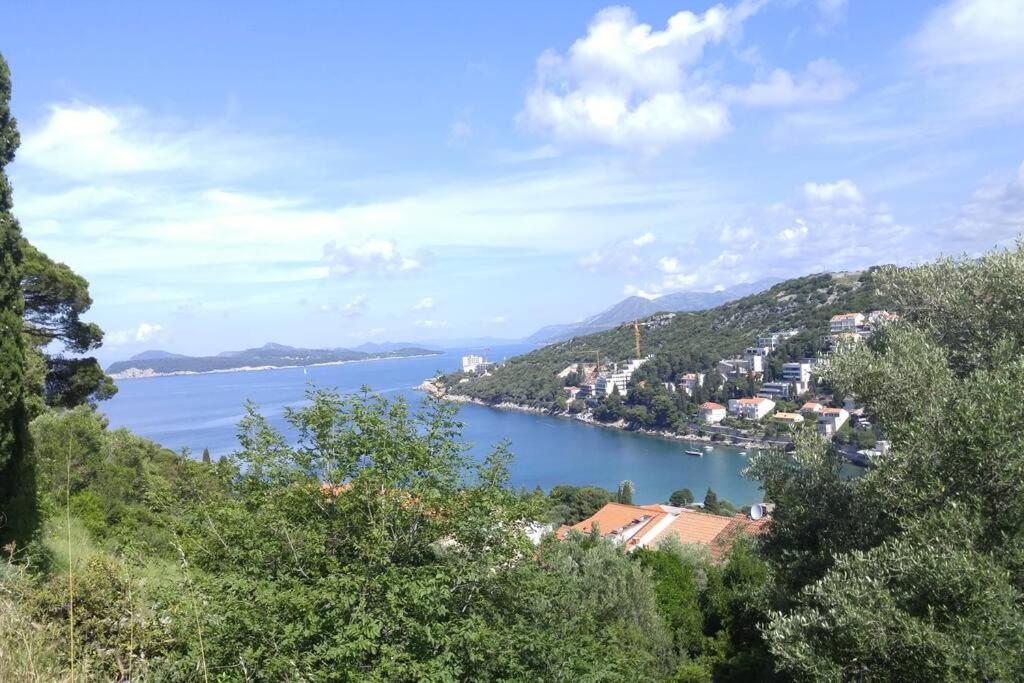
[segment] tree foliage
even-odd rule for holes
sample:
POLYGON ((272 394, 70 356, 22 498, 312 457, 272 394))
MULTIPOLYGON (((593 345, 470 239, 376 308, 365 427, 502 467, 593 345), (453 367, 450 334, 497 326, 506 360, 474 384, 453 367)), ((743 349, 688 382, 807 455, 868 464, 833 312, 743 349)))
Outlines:
POLYGON ((858 480, 844 480, 811 438, 801 442, 794 455, 773 455, 753 465, 753 474, 763 477, 767 497, 779 504, 764 547, 778 573, 782 599, 766 633, 778 665, 799 679, 1014 680, 1024 677, 1024 658, 1020 657, 1024 619, 1024 445, 1024 336, 1021 332, 1020 284, 1024 279, 1024 243, 1014 249, 992 252, 979 259, 947 259, 921 267, 881 272, 880 285, 907 313, 903 320, 886 326, 866 344, 848 347, 833 355, 824 368, 826 381, 863 404, 893 444, 889 457, 858 480))
POLYGON ((6 166, 13 161, 20 137, 10 110, 11 83, 9 67, 0 54, 0 541, 25 536, 32 528, 31 500, 25 494, 33 489, 26 434, 27 416, 25 398, 26 351, 21 329, 21 321, 24 305, 20 284, 23 259, 20 228, 12 213, 13 201, 12 190, 6 174, 6 166))
POLYGON ((88 402, 104 400, 114 395, 118 389, 104 372, 95 358, 70 356, 65 354, 83 354, 100 347, 104 334, 97 324, 83 321, 81 316, 87 312, 92 304, 87 281, 64 264, 55 262, 24 239, 21 245, 24 256, 21 283, 25 303, 23 320, 24 332, 34 351, 44 356, 47 368, 44 389, 45 400, 50 405, 69 408, 88 402))

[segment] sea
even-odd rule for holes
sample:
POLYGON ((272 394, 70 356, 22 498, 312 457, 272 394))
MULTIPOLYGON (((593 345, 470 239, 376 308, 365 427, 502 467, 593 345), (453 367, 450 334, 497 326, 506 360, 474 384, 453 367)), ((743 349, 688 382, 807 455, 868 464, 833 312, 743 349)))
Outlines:
MULTIPOLYGON (((763 500, 759 485, 742 474, 754 452, 719 444, 699 458, 684 452, 697 447, 677 440, 590 425, 573 420, 532 413, 496 409, 472 404, 460 404, 459 419, 463 424, 462 436, 473 456, 482 460, 498 442, 507 442, 514 456, 510 471, 511 485, 533 489, 538 486, 547 491, 557 484, 596 485, 614 490, 622 480, 632 480, 638 504, 666 502, 673 491, 688 487, 700 501, 709 487, 733 504, 746 505, 763 500)), ((123 427, 175 451, 189 449, 197 459, 206 447, 215 459, 238 450, 237 429, 246 400, 252 400, 273 425, 291 436, 284 418, 285 408, 303 406, 309 385, 351 393, 366 386, 390 399, 400 398, 418 407, 425 395, 414 388, 426 378, 458 369, 463 353, 481 353, 481 349, 458 349, 431 356, 362 361, 335 365, 128 379, 117 381, 118 394, 100 406, 113 427, 123 427)), ((499 360, 531 350, 530 346, 514 345, 488 349, 488 360, 499 360)))

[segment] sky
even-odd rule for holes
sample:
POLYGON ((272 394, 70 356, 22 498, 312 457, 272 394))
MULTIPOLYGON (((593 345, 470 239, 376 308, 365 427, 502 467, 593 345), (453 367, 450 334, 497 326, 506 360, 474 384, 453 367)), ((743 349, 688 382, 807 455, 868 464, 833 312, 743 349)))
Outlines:
POLYGON ((368 341, 437 341, 473 337, 519 338, 545 324, 576 321, 631 295, 652 297, 676 290, 708 291, 742 282, 970 254, 1012 244, 1024 226, 1024 0, 901 1, 777 0, 638 2, 618 6, 586 2, 469 3, 12 2, 4 4, 0 48, 11 66, 22 145, 9 171, 15 191, 15 212, 29 240, 88 279, 95 303, 89 317, 108 332, 100 357, 111 361, 151 347, 198 355, 274 342, 311 347, 348 347, 368 341))

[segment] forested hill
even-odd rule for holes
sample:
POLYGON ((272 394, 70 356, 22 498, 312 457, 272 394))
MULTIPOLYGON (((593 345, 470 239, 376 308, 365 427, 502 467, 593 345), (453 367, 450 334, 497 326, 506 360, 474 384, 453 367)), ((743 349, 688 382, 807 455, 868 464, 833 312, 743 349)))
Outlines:
POLYGON ((190 372, 224 371, 252 367, 273 367, 306 366, 325 363, 423 355, 436 355, 438 351, 412 347, 407 347, 372 353, 341 348, 331 349, 305 349, 269 343, 261 347, 237 351, 224 352, 215 356, 194 357, 171 354, 140 354, 128 360, 113 363, 106 371, 116 378, 190 372))
MULTIPOLYGON (((770 332, 798 328, 802 333, 788 341, 794 355, 810 354, 817 350, 828 331, 829 320, 835 313, 885 308, 874 281, 878 268, 860 272, 810 275, 782 282, 767 290, 703 311, 655 315, 641 321, 641 354, 653 356, 657 374, 667 377, 674 374, 712 369, 719 359, 737 355, 755 342, 757 336, 770 332)), ((557 407, 565 382, 556 376, 559 371, 576 362, 592 363, 599 357, 605 362, 622 360, 635 356, 633 324, 625 324, 614 329, 553 344, 510 360, 489 376, 474 378, 462 384, 452 384, 450 391, 496 404, 505 401, 546 408, 557 407)))

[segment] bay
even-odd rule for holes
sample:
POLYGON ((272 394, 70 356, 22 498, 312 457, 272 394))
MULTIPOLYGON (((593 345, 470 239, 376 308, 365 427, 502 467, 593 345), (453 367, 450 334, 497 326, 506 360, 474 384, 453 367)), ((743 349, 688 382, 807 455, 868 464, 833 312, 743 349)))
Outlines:
MULTIPOLYGON (((709 486, 721 497, 741 506, 762 500, 758 484, 741 476, 748 459, 737 447, 717 446, 702 457, 688 456, 683 442, 584 424, 563 418, 463 404, 458 417, 464 423, 463 436, 475 457, 483 458, 495 444, 507 439, 515 457, 510 472, 512 485, 533 488, 539 486, 546 491, 556 484, 597 485, 615 490, 619 482, 627 478, 634 482, 637 503, 665 502, 673 490, 689 487, 700 500, 709 486)), ((381 360, 298 368, 129 379, 118 381, 119 394, 100 406, 113 427, 123 427, 174 450, 191 449, 195 458, 207 447, 215 459, 237 449, 236 427, 246 400, 253 400, 274 426, 287 432, 283 411, 304 404, 308 383, 349 393, 365 386, 390 398, 402 397, 415 407, 424 397, 414 389, 424 378, 456 369, 465 350, 449 350, 437 356, 381 360)), ((496 360, 530 350, 526 345, 490 348, 489 359, 496 360)))

